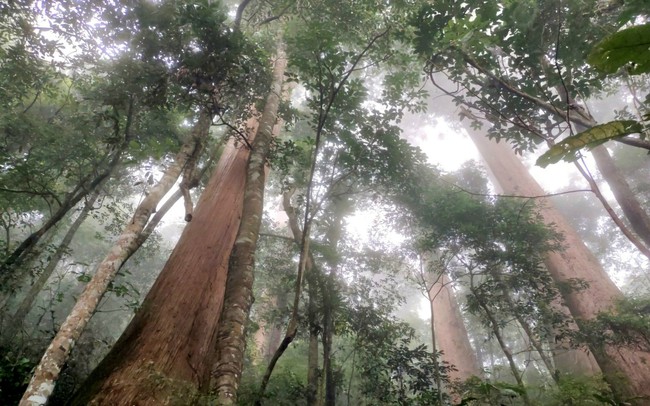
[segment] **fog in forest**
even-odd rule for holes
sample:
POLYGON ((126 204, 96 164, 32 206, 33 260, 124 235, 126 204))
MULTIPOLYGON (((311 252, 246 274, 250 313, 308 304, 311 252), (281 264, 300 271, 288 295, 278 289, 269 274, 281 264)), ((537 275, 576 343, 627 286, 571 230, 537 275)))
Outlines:
POLYGON ((555 0, 498 2, 396 1, 69 0, 53 2, 23 0, 0 5, 0 405, 442 405, 650 405, 650 154, 649 127, 650 17, 643 1, 555 0))

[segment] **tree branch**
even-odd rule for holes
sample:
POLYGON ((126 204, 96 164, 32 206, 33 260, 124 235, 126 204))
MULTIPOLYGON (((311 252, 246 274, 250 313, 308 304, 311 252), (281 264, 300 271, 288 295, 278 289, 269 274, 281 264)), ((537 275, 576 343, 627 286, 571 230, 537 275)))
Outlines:
POLYGON ((245 9, 249 4, 251 0, 243 0, 239 5, 236 12, 235 18, 233 24, 233 28, 236 32, 240 31, 240 27, 243 14, 243 13, 245 9))
POLYGON ((616 138, 615 141, 616 141, 623 144, 632 146, 644 149, 650 150, 650 141, 638 139, 638 138, 623 137, 621 138, 616 138))

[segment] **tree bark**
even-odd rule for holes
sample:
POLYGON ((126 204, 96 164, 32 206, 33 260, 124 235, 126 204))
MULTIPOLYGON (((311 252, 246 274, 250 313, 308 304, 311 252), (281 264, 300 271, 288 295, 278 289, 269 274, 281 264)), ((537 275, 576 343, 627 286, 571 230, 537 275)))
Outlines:
POLYGON ((175 161, 165 172, 162 178, 137 207, 133 217, 125 227, 121 235, 97 269, 95 274, 84 290, 43 356, 21 401, 21 406, 46 404, 48 399, 51 394, 63 366, 66 362, 72 349, 97 307, 107 288, 122 265, 138 246, 138 239, 160 200, 171 189, 178 178, 186 162, 195 152, 208 134, 212 119, 210 114, 202 112, 194 128, 191 139, 184 144, 175 161))
MULTIPOLYGON (((600 312, 613 310, 616 302, 622 297, 620 290, 615 286, 593 254, 588 249, 578 234, 547 198, 540 198, 537 202, 540 206, 540 213, 547 224, 554 224, 556 230, 563 235, 566 249, 548 253, 545 262, 547 269, 557 284, 566 284, 577 278, 588 283, 588 288, 581 290, 562 290, 563 298, 572 315, 576 321, 593 319, 600 312)), ((650 387, 647 383, 650 376, 650 353, 630 348, 608 348, 603 351, 591 347, 591 352, 595 357, 605 377, 620 401, 637 397, 650 396, 650 387)), ((470 132, 471 137, 501 189, 508 194, 526 196, 541 196, 545 194, 513 152, 507 145, 494 143, 481 135, 470 132)), ((590 356, 585 352, 573 350, 572 357, 581 363, 580 369, 588 373, 594 370, 590 356)))
POLYGON ((464 381, 473 376, 482 376, 481 370, 475 352, 470 343, 468 334, 456 299, 452 291, 449 287, 449 278, 443 273, 431 286, 428 293, 433 322, 432 328, 435 332, 435 340, 438 350, 443 352, 442 359, 457 369, 449 372, 450 380, 464 381))
POLYGON ((253 300, 253 292, 255 253, 262 216, 265 182, 265 165, 268 157, 276 123, 285 71, 287 63, 282 44, 279 44, 274 66, 273 81, 259 124, 248 163, 242 217, 237 236, 230 258, 223 309, 216 344, 216 355, 211 385, 212 390, 216 393, 220 404, 227 405, 236 403, 238 389, 242 372, 246 341, 245 327, 253 300))
MULTIPOLYGON (((83 389, 75 398, 73 404, 84 405, 128 405, 193 404, 198 390, 208 389, 211 361, 214 356, 214 343, 224 295, 228 259, 237 234, 241 213, 249 149, 236 147, 232 139, 221 157, 218 165, 197 205, 192 222, 187 225, 179 241, 136 316, 108 355, 91 375, 83 389)), ((254 136, 254 127, 250 137, 254 136)))
POLYGON ((318 387, 319 389, 319 354, 318 347, 320 328, 318 317, 317 304, 317 294, 319 282, 317 282, 315 272, 310 272, 307 276, 308 294, 309 294, 307 314, 308 318, 309 328, 308 362, 307 371, 307 377, 306 400, 308 406, 314 406, 319 404, 318 387))

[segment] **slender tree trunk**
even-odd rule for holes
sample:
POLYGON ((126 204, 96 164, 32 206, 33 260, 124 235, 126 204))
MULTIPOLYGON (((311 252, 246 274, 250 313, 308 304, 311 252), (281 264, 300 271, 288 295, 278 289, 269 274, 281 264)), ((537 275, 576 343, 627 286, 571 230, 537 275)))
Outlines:
POLYGON ((2 318, 10 307, 10 303, 15 303, 16 295, 19 284, 28 279, 27 273, 32 272, 39 267, 38 260, 47 249, 53 245, 52 242, 57 236, 59 223, 51 229, 39 240, 39 244, 33 247, 28 255, 20 261, 20 269, 16 268, 16 272, 13 275, 16 280, 6 286, 7 289, 3 290, 2 284, 0 282, 0 313, 2 318))
MULTIPOLYGON (((323 320, 323 333, 322 337, 323 345, 323 368, 325 380, 325 406, 333 406, 336 404, 336 384, 334 374, 334 355, 332 349, 334 330, 334 320, 336 309, 335 303, 337 302, 338 293, 336 287, 336 283, 338 276, 339 262, 339 245, 341 238, 344 218, 350 211, 351 203, 342 198, 332 200, 330 206, 332 213, 332 218, 326 233, 326 238, 329 248, 329 253, 326 257, 329 269, 329 273, 323 278, 322 286, 323 320)), ((339 185, 335 183, 330 185, 330 188, 335 188, 339 185)))
POLYGON ((336 271, 334 267, 329 275, 325 279, 323 293, 323 331, 322 335, 323 351, 323 369, 325 381, 325 390, 324 397, 326 406, 334 406, 336 403, 336 383, 334 379, 333 360, 332 344, 334 332, 334 316, 333 295, 335 295, 334 285, 334 281, 336 277, 336 271))
POLYGON ((282 44, 279 44, 274 69, 272 86, 267 98, 248 163, 242 219, 230 258, 223 309, 216 344, 216 355, 211 387, 217 394, 220 404, 227 405, 236 403, 238 389, 242 372, 246 340, 245 327, 253 300, 253 292, 255 253, 263 211, 263 203, 265 183, 265 167, 276 123, 285 71, 287 63, 282 44))
POLYGON ((318 387, 319 389, 319 356, 318 345, 319 333, 321 329, 319 324, 317 306, 317 299, 318 284, 315 272, 310 272, 307 276, 308 291, 309 295, 307 312, 309 327, 308 365, 307 371, 307 379, 306 398, 308 406, 314 406, 319 404, 318 387))
MULTIPOLYGON (((435 321, 436 319, 434 307, 434 298, 430 295, 431 290, 427 291, 430 306, 430 310, 431 322, 430 320, 431 336, 432 352, 434 356, 433 360, 435 371, 435 378, 434 376, 437 391, 438 403, 442 406, 443 404, 443 386, 440 371, 439 359, 437 355, 439 351, 436 335, 435 321)), ((451 397, 454 403, 458 403, 462 397, 453 393, 451 397)))
POLYGON ((32 308, 34 302, 67 251, 70 244, 76 233, 91 211, 96 201, 99 197, 101 193, 101 183, 86 202, 83 208, 64 236, 57 249, 52 256, 47 266, 32 285, 28 292, 19 305, 16 311, 10 319, 2 332, 3 340, 6 346, 8 340, 13 340, 20 330, 26 317, 32 308))
POLYGON ((304 274, 313 272, 314 264, 309 249, 309 235, 310 221, 304 221, 305 229, 301 231, 299 225, 297 215, 295 210, 291 205, 290 200, 295 190, 293 189, 284 192, 283 197, 283 207, 288 217, 288 222, 295 242, 300 246, 300 255, 296 282, 295 287, 292 313, 283 338, 270 360, 260 385, 260 394, 255 405, 261 405, 261 397, 263 396, 276 364, 295 337, 298 330, 298 317, 300 297, 302 292, 302 287, 304 274))
POLYGON ((525 385, 523 381, 521 373, 517 366, 511 351, 502 336, 500 326, 498 321, 492 312, 482 299, 481 294, 475 291, 472 286, 472 290, 476 298, 479 305, 490 323, 490 327, 502 350, 507 359, 511 371, 517 383, 522 390, 522 399, 525 405, 529 405, 531 404, 525 389, 525 385))
POLYGON ((0 266, 0 288, 4 290, 13 289, 15 284, 10 283, 11 278, 17 281, 21 280, 20 273, 16 276, 16 272, 31 253, 43 236, 63 219, 69 211, 73 209, 78 203, 90 193, 94 191, 110 174, 120 161, 122 154, 128 145, 126 142, 121 149, 115 152, 112 160, 105 169, 91 180, 89 178, 83 179, 77 187, 71 192, 67 194, 65 199, 60 206, 42 226, 27 237, 5 260, 0 266))
POLYGON ((616 165, 605 146, 601 145, 591 150, 592 155, 601 174, 606 181, 620 206, 631 227, 635 232, 643 241, 646 247, 650 249, 650 218, 637 199, 629 184, 616 165))
POLYGON ((174 185, 187 161, 200 149, 203 141, 207 136, 211 123, 211 115, 203 112, 194 128, 191 139, 184 144, 175 161, 165 172, 162 178, 137 207, 133 217, 126 226, 114 245, 97 269, 93 277, 86 287, 50 345, 46 350, 40 363, 37 368, 21 401, 21 405, 38 405, 46 403, 54 388, 55 383, 63 366, 66 362, 72 349, 97 307, 107 288, 122 265, 138 246, 139 237, 160 200, 174 185))
MULTIPOLYGON (((541 198, 537 202, 540 206, 540 213, 547 224, 554 224, 557 231, 564 235, 565 250, 548 253, 545 262, 546 266, 556 283, 568 283, 577 278, 586 282, 588 287, 582 290, 562 291, 564 300, 576 321, 593 319, 599 312, 614 310, 615 302, 622 297, 620 290, 615 286, 597 260, 585 245, 580 237, 548 199, 541 198)), ((647 381, 650 376, 650 353, 631 348, 608 348, 603 351, 591 347, 591 352, 595 357, 606 379, 621 401, 635 397, 650 396, 650 386, 647 381)), ((544 192, 507 145, 495 143, 480 135, 469 132, 472 138, 501 189, 508 194, 527 196, 544 196, 544 192)), ((582 371, 588 372, 594 370, 587 352, 574 350, 573 358, 580 361, 582 371)))
POLYGON ((501 295, 512 311, 514 316, 518 323, 524 331, 530 343, 539 355, 544 365, 556 383, 559 383, 559 375, 557 374, 551 358, 547 352, 543 347, 541 342, 531 329, 528 323, 515 308, 515 303, 512 298, 511 293, 508 291, 503 283, 503 279, 497 270, 492 267, 490 269, 490 273, 494 279, 501 285, 501 295))

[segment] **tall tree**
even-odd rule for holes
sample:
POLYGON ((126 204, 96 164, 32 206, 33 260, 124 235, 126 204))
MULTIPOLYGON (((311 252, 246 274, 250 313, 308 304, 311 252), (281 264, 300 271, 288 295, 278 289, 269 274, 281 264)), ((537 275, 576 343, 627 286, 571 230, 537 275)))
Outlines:
MULTIPOLYGON (((315 216, 320 212, 322 205, 330 196, 332 189, 330 184, 320 195, 315 190, 319 175, 323 173, 327 174, 332 168, 324 158, 323 150, 331 131, 339 127, 342 121, 351 119, 355 111, 360 108, 360 101, 366 93, 361 80, 354 77, 372 65, 376 58, 388 57, 385 49, 389 39, 390 28, 385 21, 377 20, 375 15, 366 13, 363 7, 343 12, 328 2, 323 2, 301 16, 308 22, 299 30, 291 30, 293 35, 287 41, 291 44, 289 56, 291 63, 298 73, 308 91, 307 103, 311 111, 310 123, 313 133, 313 141, 311 148, 308 169, 301 180, 305 186, 299 262, 298 266, 293 309, 284 338, 271 361, 262 380, 260 394, 263 395, 277 361, 295 338, 299 327, 299 308, 302 285, 310 257, 311 229, 315 216), (336 30, 333 25, 323 24, 320 20, 321 16, 320 12, 326 10, 331 12, 332 19, 343 27, 357 16, 360 20, 357 25, 347 27, 349 31, 336 30), (382 30, 373 32, 369 35, 358 28, 373 23, 373 30, 378 25, 382 30), (313 49, 320 49, 320 53, 314 53, 313 49), (339 122, 332 118, 335 114, 339 122)), ((344 132, 357 130, 357 126, 344 132)))
POLYGON ((141 308, 110 352, 93 372, 74 400, 74 404, 158 404, 184 398, 191 402, 198 388, 207 388, 210 374, 210 361, 214 353, 214 342, 224 294, 228 260, 239 225, 249 150, 244 147, 237 148, 232 139, 223 154, 216 169, 197 204, 192 221, 187 226, 161 273, 146 297, 141 308))
MULTIPOLYGON (((416 27, 415 42, 418 51, 426 56, 431 79, 437 84, 434 73, 442 70, 463 89, 460 93, 439 87, 452 96, 457 104, 465 104, 492 123, 489 136, 512 140, 518 150, 532 149, 541 142, 553 144, 563 137, 595 126, 599 123, 591 114, 586 104, 589 96, 595 95, 606 86, 601 74, 587 64, 588 47, 574 47, 575 40, 595 44, 607 33, 615 31, 628 20, 621 17, 633 15, 628 9, 636 6, 615 7, 606 13, 598 13, 597 1, 563 3, 551 1, 540 3, 512 3, 502 8, 495 3, 479 4, 465 3, 461 4, 423 5, 413 20, 416 27), (522 15, 530 16, 523 24, 522 15), (585 14, 593 17, 584 19, 585 14)), ((593 157, 603 177, 609 185, 627 220, 626 226, 635 231, 628 235, 648 256, 650 245, 650 217, 626 179, 621 174, 605 146, 593 149, 593 157)), ((592 180, 587 170, 583 170, 584 176, 592 180)))
MULTIPOLYGON (((622 297, 620 290, 616 287, 593 255, 585 245, 577 233, 546 198, 543 190, 535 181, 507 145, 495 143, 480 135, 471 134, 474 141, 501 189, 508 194, 540 198, 540 213, 547 224, 554 224, 558 232, 563 235, 566 248, 560 251, 550 252, 546 255, 545 264, 557 284, 566 284, 577 279, 586 282, 586 288, 563 290, 563 296, 566 303, 576 321, 593 319, 601 312, 613 309, 616 301, 622 297)), ((607 380, 621 400, 650 395, 649 389, 645 383, 650 373, 650 365, 645 361, 650 354, 635 348, 592 348, 591 351, 607 380)), ((585 371, 594 370, 585 354, 583 361, 585 371)))
POLYGON ((253 299, 253 290, 255 254, 263 212, 265 181, 265 167, 268 159, 279 107, 282 94, 282 88, 287 61, 282 40, 278 38, 278 44, 273 73, 273 80, 259 124, 248 163, 242 217, 233 250, 230 256, 223 309, 216 344, 215 363, 211 387, 218 397, 220 403, 226 405, 235 403, 243 366, 246 338, 246 327, 253 299))
POLYGON ((159 181, 138 206, 119 238, 101 263, 72 310, 47 349, 31 380, 23 398, 24 404, 35 404, 46 403, 54 388, 55 383, 74 346, 96 309, 101 299, 122 265, 140 245, 139 240, 158 204, 175 183, 186 166, 199 155, 203 149, 203 144, 208 135, 212 120, 212 115, 206 112, 202 112, 188 141, 184 144, 175 161, 167 170, 159 181))
MULTIPOLYGON (((164 112, 175 106, 182 106, 200 114, 193 134, 183 146, 174 163, 168 167, 160 182, 142 201, 117 243, 105 259, 45 355, 25 396, 40 402, 53 387, 53 382, 76 340, 95 309, 106 288, 122 264, 138 246, 146 226, 162 196, 171 188, 182 172, 186 175, 180 187, 186 199, 186 208, 190 208, 189 190, 192 171, 205 145, 214 114, 224 123, 224 114, 234 120, 246 115, 237 105, 250 106, 257 97, 256 86, 266 81, 265 69, 260 66, 259 49, 225 26, 226 17, 220 4, 208 2, 192 3, 170 1, 155 4, 139 3, 126 7, 105 10, 102 14, 106 29, 120 44, 129 43, 128 52, 120 55, 114 75, 128 82, 131 65, 147 68, 142 76, 153 82, 143 86, 138 82, 140 93, 144 87, 147 102, 164 112), (242 92, 240 86, 243 81, 251 85, 247 92, 242 92), (225 104, 231 102, 233 108, 225 114, 225 104), (246 58, 241 58, 242 48, 248 51, 246 58), (124 31, 124 25, 132 28, 124 31)), ((247 136, 227 122, 240 136, 240 140, 247 144, 247 136)), ((229 160, 225 158, 224 171, 229 170, 229 160)), ((191 210, 186 213, 186 219, 191 220, 191 210)))

